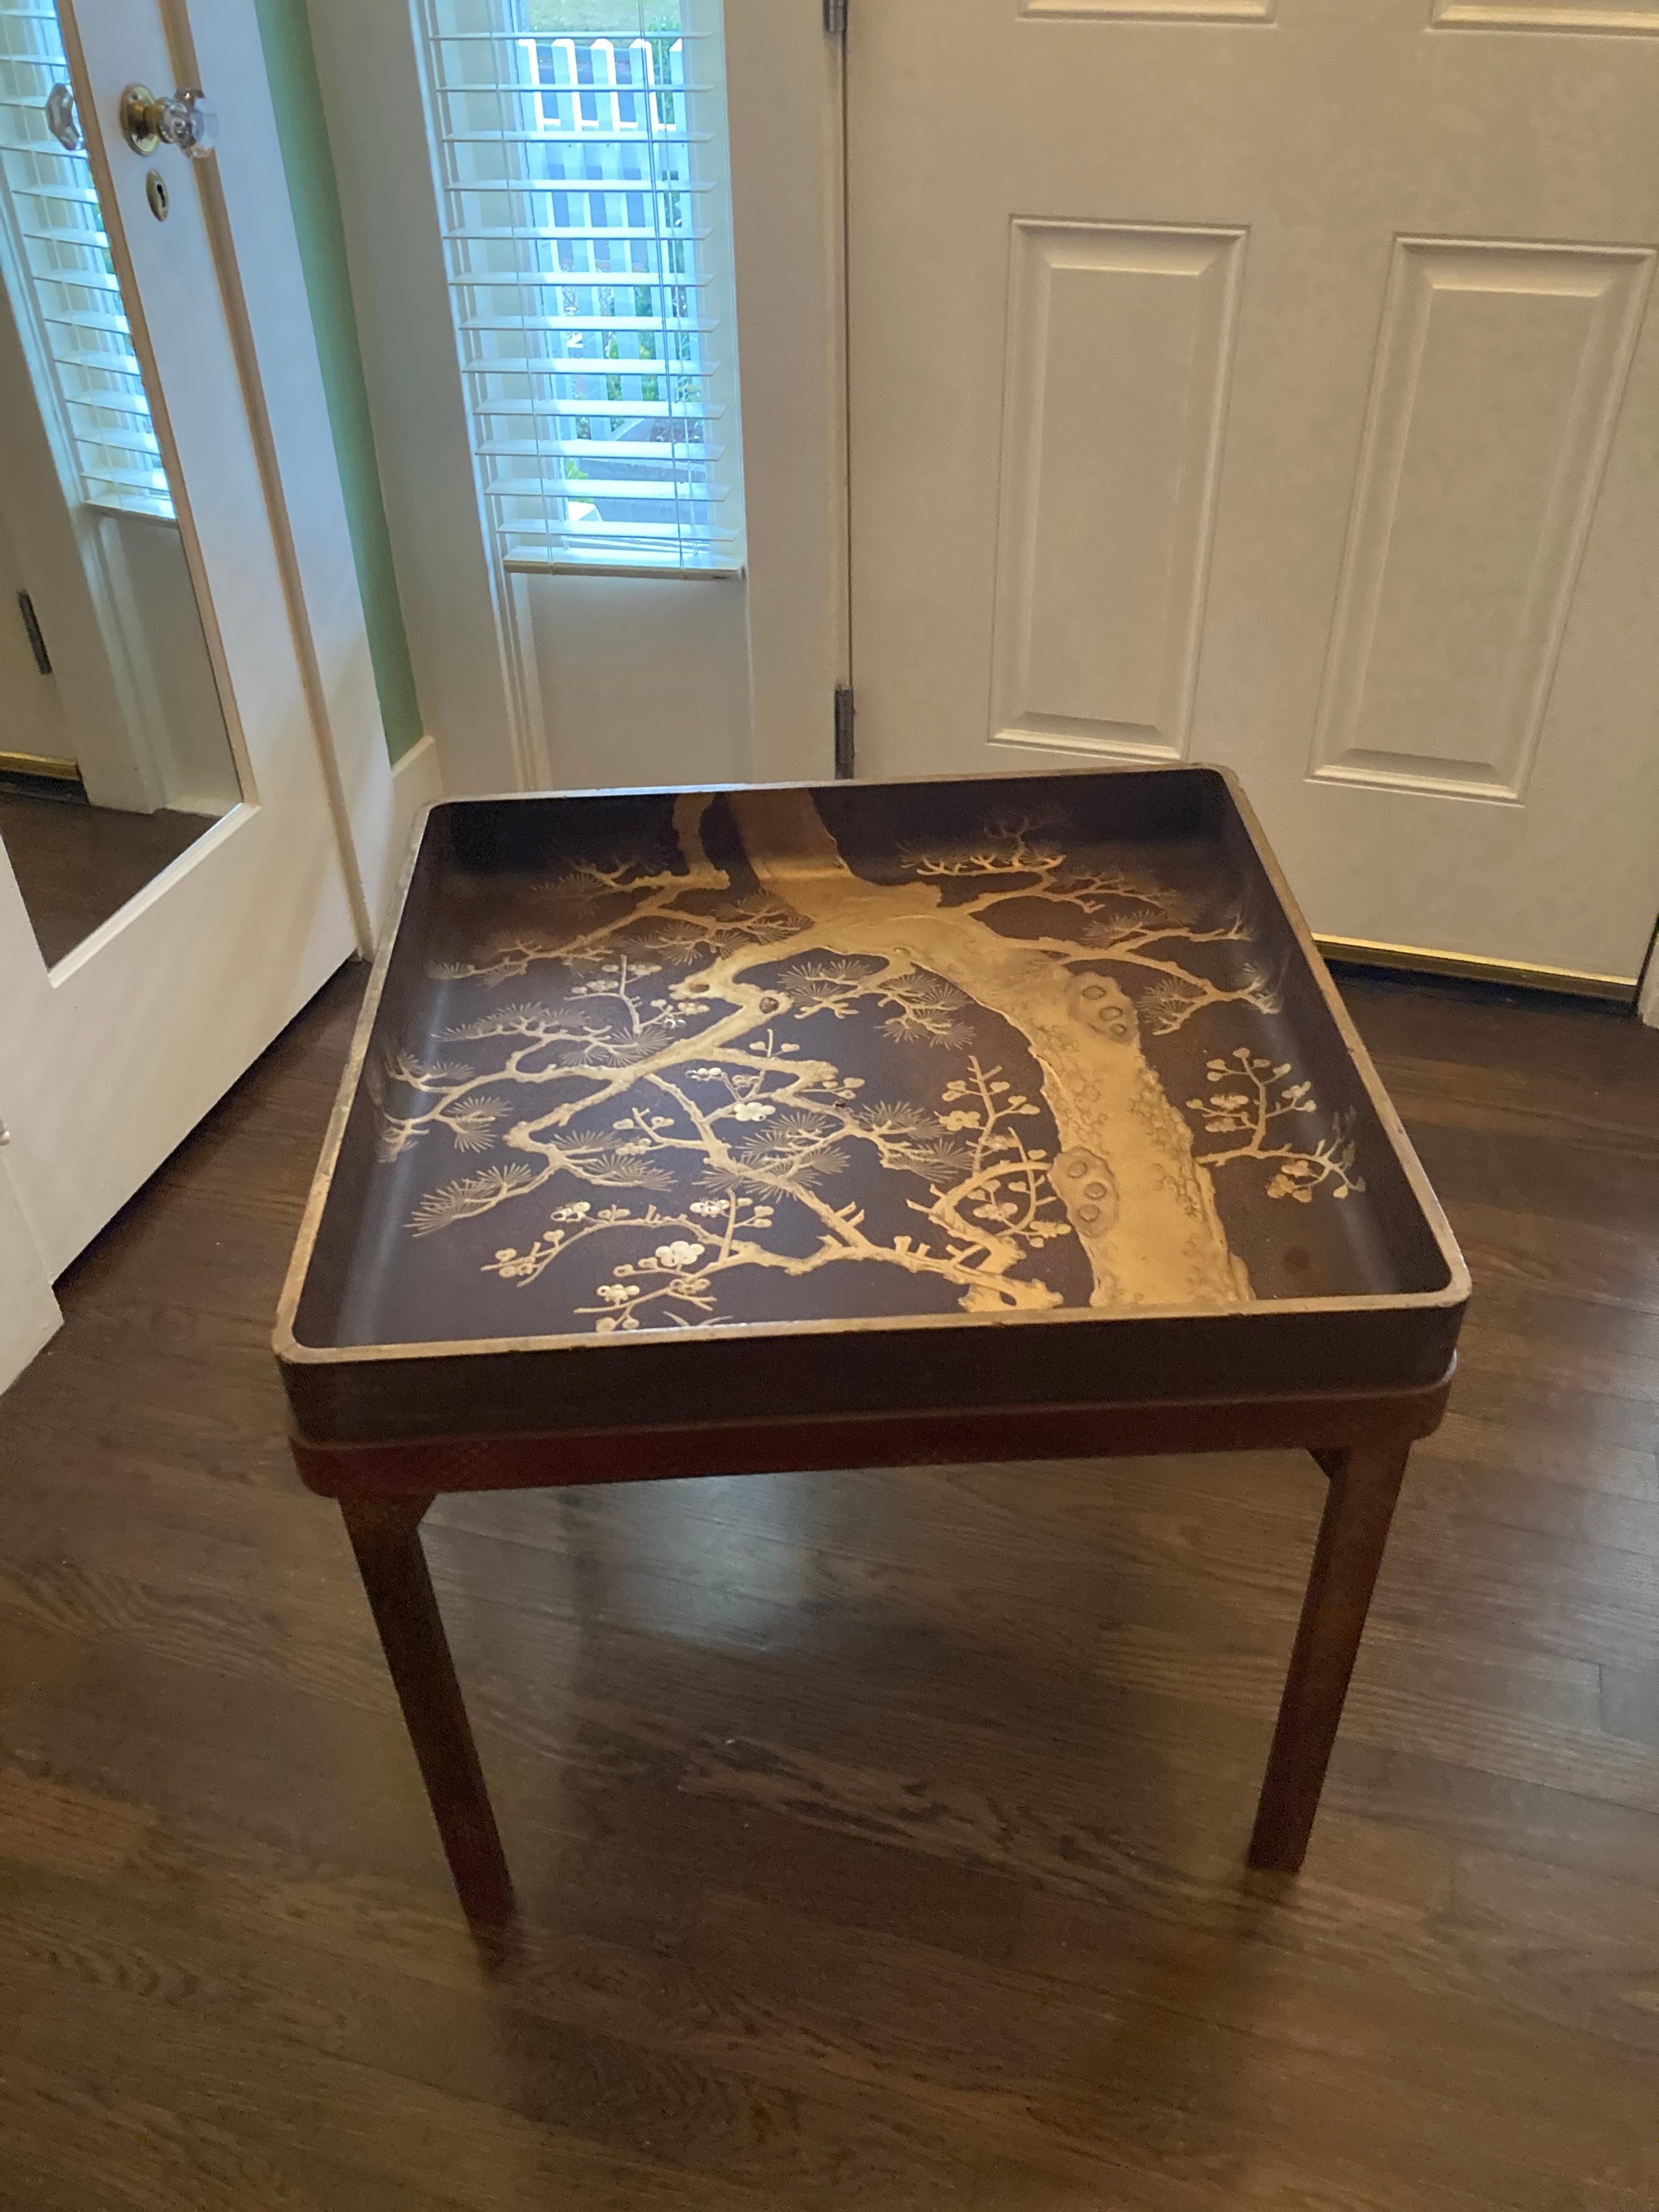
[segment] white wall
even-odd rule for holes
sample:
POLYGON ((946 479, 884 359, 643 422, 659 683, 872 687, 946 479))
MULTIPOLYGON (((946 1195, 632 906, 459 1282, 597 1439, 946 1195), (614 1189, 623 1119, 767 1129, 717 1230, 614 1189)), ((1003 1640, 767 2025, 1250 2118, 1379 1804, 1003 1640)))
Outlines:
POLYGON ((662 580, 522 573, 513 574, 513 616, 528 691, 540 714, 549 776, 557 788, 737 782, 754 776, 747 581, 743 577, 662 580))

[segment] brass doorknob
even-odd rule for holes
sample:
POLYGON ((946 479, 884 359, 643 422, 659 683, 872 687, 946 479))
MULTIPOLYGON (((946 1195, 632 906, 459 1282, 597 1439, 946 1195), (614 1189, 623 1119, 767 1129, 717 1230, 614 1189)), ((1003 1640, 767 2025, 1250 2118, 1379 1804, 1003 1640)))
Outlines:
POLYGON ((129 84, 120 98, 119 121, 124 138, 134 152, 149 157, 162 144, 172 146, 193 160, 204 158, 213 150, 216 139, 216 116, 200 88, 182 88, 170 95, 156 95, 145 84, 129 84))

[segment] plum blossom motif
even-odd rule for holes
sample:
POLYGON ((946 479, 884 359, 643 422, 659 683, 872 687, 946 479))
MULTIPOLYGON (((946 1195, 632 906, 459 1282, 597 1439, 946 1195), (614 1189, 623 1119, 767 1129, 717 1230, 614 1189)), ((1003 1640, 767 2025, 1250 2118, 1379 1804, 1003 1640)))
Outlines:
POLYGON ((1278 1164, 1265 1189, 1267 1198, 1310 1205, 1316 1190, 1328 1187, 1332 1198, 1341 1200, 1366 1188, 1364 1180, 1353 1172, 1356 1157, 1352 1115, 1334 1117, 1329 1133, 1309 1150, 1287 1143, 1270 1146, 1267 1139, 1275 1121, 1319 1112, 1308 1081, 1287 1082, 1293 1067, 1254 1054, 1249 1047, 1239 1047, 1227 1060, 1212 1059, 1206 1072, 1215 1088, 1206 1099, 1189 1099, 1188 1109, 1199 1116, 1208 1136, 1244 1136, 1243 1143, 1196 1155, 1199 1164, 1213 1170, 1245 1158, 1278 1164), (1242 1075, 1249 1090, 1218 1086, 1237 1084, 1242 1075))
POLYGON ((702 1256, 706 1248, 701 1243, 682 1241, 661 1245, 656 1248, 655 1257, 659 1266, 681 1273, 690 1270, 702 1256))

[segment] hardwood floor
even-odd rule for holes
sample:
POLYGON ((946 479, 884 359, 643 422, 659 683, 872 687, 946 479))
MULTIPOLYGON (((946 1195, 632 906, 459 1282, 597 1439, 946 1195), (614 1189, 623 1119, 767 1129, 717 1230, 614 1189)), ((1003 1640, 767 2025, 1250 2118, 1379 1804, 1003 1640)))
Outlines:
POLYGON ((479 1951, 460 1922, 337 1513, 294 1480, 268 1340, 271 1310, 343 1050, 358 984, 337 981, 100 1242, 64 1286, 67 1328, 0 1409, 0 2203, 20 2212, 374 2212, 868 2208, 868 2212, 1655 2212, 1659 2191, 1659 1035, 1597 1010, 1434 986, 1354 981, 1350 999, 1469 1251, 1479 1290, 1449 1425, 1415 1457, 1306 1874, 1295 1884, 1243 1872, 1243 1853, 1323 1485, 1310 1463, 1284 1456, 735 1480, 439 1504, 428 1541, 526 1911, 512 1938, 479 1951))
POLYGON ((0 836, 45 960, 52 966, 115 913, 214 825, 214 817, 163 809, 146 815, 89 805, 77 799, 33 795, 0 787, 0 836))

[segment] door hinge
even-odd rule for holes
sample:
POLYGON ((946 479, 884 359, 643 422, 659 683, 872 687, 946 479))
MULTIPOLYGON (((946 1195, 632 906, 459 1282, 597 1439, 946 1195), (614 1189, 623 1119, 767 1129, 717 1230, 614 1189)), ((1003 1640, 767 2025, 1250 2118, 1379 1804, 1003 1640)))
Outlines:
POLYGON ((29 593, 25 591, 18 591, 17 600, 20 612, 38 670, 43 675, 51 675, 53 672, 47 647, 29 593))
POLYGON ((839 780, 853 779, 856 774, 854 736, 855 712, 854 693, 851 686, 842 686, 836 690, 834 702, 835 774, 839 780))
POLYGON ((849 0, 823 0, 823 21, 826 33, 831 37, 844 40, 848 33, 849 0))

